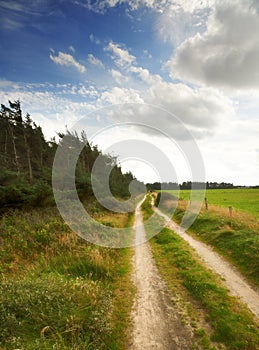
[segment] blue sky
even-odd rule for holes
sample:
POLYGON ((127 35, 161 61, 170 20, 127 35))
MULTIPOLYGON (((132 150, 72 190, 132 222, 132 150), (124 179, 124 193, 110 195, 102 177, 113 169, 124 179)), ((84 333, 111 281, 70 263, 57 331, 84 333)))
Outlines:
POLYGON ((48 139, 67 126, 72 129, 75 123, 83 118, 87 134, 104 149, 116 150, 124 170, 131 170, 140 180, 153 181, 159 179, 155 170, 143 160, 138 159, 138 149, 127 161, 123 159, 123 147, 115 147, 116 141, 135 139, 160 147, 161 152, 168 155, 175 168, 177 178, 170 173, 163 172, 162 180, 183 181, 192 179, 193 164, 184 164, 191 155, 185 153, 195 143, 199 148, 206 168, 206 180, 232 182, 236 184, 258 185, 259 161, 259 37, 259 8, 257 0, 206 0, 202 1, 172 0, 36 0, 30 3, 24 0, 0 0, 0 91, 1 103, 7 104, 8 100, 20 99, 24 112, 29 112, 34 120, 43 127, 43 131, 48 139), (116 123, 131 123, 131 127, 118 127, 102 132, 103 128, 116 123), (143 123, 148 127, 140 127, 137 123, 143 123))

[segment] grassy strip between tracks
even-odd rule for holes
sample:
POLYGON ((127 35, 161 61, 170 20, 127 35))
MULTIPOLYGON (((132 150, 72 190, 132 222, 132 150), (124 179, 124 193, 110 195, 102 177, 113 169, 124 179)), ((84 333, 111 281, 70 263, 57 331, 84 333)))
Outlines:
MULTIPOLYGON (((259 327, 250 311, 240 303, 238 299, 229 295, 227 289, 223 287, 218 276, 205 267, 196 254, 182 238, 169 229, 163 229, 156 237, 151 240, 151 244, 156 261, 162 274, 169 285, 175 289, 183 289, 183 293, 187 292, 195 307, 203 309, 205 317, 211 328, 210 340, 218 344, 222 344, 226 349, 245 349, 250 350, 259 348, 259 327)), ((213 349, 206 337, 206 330, 199 328, 195 330, 201 337, 201 343, 204 349, 213 349)), ((143 207, 148 206, 146 202, 143 207)))
MULTIPOLYGON (((54 210, 43 209, 27 212, 16 211, 2 217, 0 222, 1 240, 0 255, 1 259, 0 268, 1 273, 0 288, 0 350, 8 350, 40 350, 57 349, 64 350, 107 349, 121 350, 127 347, 127 332, 134 293, 134 289, 131 279, 131 259, 133 252, 129 249, 114 249, 94 246, 81 239, 71 231, 54 210)), ((112 223, 120 226, 131 225, 133 218, 125 214, 111 218, 112 223)), ((101 215, 107 221, 110 214, 106 212, 101 215)))

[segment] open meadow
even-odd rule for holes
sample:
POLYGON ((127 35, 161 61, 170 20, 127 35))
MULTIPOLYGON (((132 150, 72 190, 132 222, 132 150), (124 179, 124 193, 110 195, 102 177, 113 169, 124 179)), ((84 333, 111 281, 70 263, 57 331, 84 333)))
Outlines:
MULTIPOLYGON (((209 205, 217 206, 227 208, 232 205, 234 211, 242 211, 248 214, 250 214, 259 218, 259 189, 247 188, 236 188, 232 189, 207 189, 205 195, 208 200, 209 205)), ((189 200, 190 196, 191 190, 181 190, 180 193, 179 198, 186 200, 189 200)), ((176 190, 168 190, 168 192, 174 195, 178 195, 176 190)))

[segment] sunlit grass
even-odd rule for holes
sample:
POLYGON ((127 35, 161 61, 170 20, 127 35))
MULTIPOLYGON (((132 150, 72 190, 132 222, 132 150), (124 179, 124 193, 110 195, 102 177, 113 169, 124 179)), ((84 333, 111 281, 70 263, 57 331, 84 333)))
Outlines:
MULTIPOLYGON (((48 209, 24 211, 14 211, 2 217, 0 222, 1 240, 0 254, 1 258, 0 267, 1 274, 0 289, 0 348, 6 350, 65 349, 69 350, 98 349, 123 349, 127 340, 127 327, 134 290, 131 279, 131 258, 132 254, 130 249, 121 250, 95 246, 82 239, 72 232, 62 220, 54 208, 48 209)), ((133 215, 121 214, 113 216, 105 212, 103 216, 108 221, 119 227, 132 225, 133 215)))

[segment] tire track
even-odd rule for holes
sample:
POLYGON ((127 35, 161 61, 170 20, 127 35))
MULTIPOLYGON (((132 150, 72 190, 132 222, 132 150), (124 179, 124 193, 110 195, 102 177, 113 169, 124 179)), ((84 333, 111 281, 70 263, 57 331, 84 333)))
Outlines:
POLYGON ((194 248, 205 263, 205 264, 217 273, 223 278, 223 283, 229 290, 231 294, 240 298, 248 307, 253 313, 253 314, 259 318, 259 294, 247 283, 242 275, 229 263, 222 257, 214 251, 209 246, 202 242, 195 239, 186 233, 185 230, 173 221, 165 214, 155 207, 153 207, 156 213, 162 217, 167 221, 167 227, 171 229, 180 236, 186 241, 194 248))
POLYGON ((133 343, 130 348, 136 350, 149 350, 153 349, 162 350, 191 349, 193 344, 192 340, 193 336, 192 329, 189 325, 183 325, 177 306, 172 303, 168 294, 166 286, 159 274, 158 270, 154 261, 149 243, 137 244, 142 242, 146 235, 141 212, 141 201, 136 208, 135 218, 136 244, 134 262, 135 267, 134 280, 137 290, 137 294, 132 315, 134 325, 133 334, 133 343))

